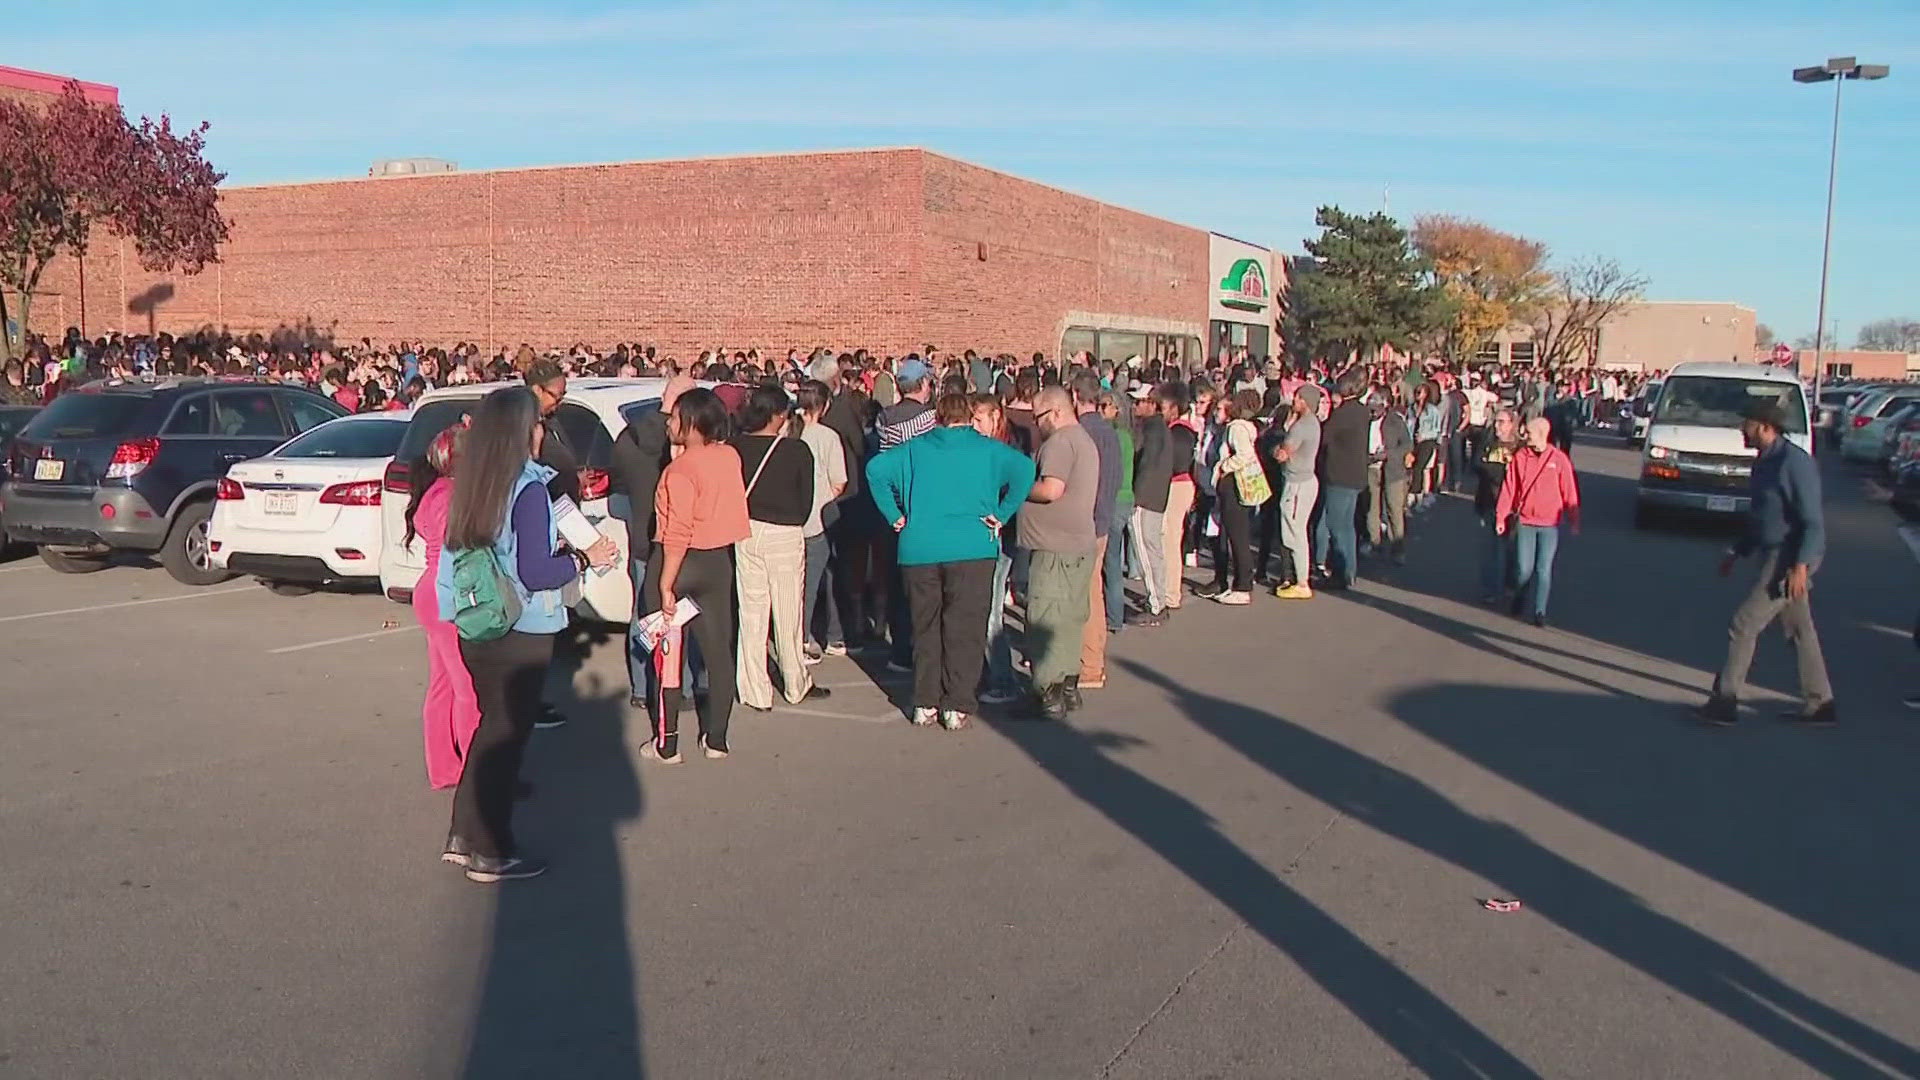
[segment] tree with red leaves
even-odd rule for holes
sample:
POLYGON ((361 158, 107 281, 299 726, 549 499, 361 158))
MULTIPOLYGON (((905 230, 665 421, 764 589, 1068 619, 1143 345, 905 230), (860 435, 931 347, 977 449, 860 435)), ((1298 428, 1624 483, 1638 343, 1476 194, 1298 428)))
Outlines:
POLYGON ((47 266, 62 253, 84 257, 95 225, 130 240, 147 270, 196 273, 218 258, 218 246, 228 238, 228 224, 219 212, 217 185, 223 178, 203 157, 206 124, 176 134, 168 117, 131 124, 117 106, 88 102, 75 82, 69 82, 60 96, 44 109, 0 99, 0 359, 23 355, 32 300, 47 266), (17 311, 8 312, 7 293, 18 297, 17 311))

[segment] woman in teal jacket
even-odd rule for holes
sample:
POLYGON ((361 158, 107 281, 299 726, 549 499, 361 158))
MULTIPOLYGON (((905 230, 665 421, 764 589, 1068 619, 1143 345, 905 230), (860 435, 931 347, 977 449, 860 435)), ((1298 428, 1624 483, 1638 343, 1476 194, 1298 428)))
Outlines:
POLYGON ((1023 504, 1037 477, 1034 463, 1020 452, 971 428, 972 400, 962 393, 942 396, 936 404, 938 428, 873 457, 865 468, 872 496, 883 517, 899 532, 898 557, 912 618, 914 656, 913 723, 960 730, 978 708, 975 693, 985 655, 985 631, 1000 543, 999 530, 1023 504))

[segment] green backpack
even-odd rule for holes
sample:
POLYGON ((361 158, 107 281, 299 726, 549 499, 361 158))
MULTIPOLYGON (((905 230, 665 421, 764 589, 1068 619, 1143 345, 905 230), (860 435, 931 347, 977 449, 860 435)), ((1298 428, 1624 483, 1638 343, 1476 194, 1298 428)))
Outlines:
POLYGON ((521 617, 523 608, 514 584, 503 571, 492 547, 452 551, 451 576, 454 609, 441 615, 454 624, 460 639, 483 642, 499 639, 509 632, 521 617))

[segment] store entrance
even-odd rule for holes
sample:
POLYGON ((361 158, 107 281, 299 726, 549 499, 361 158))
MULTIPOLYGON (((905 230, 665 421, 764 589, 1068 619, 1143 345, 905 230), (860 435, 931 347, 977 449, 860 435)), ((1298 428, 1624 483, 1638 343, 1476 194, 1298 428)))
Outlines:
POLYGON ((1236 356, 1243 348, 1253 362, 1257 363, 1270 355, 1270 330, 1267 326, 1220 320, 1212 320, 1210 326, 1210 356, 1215 358, 1236 356))

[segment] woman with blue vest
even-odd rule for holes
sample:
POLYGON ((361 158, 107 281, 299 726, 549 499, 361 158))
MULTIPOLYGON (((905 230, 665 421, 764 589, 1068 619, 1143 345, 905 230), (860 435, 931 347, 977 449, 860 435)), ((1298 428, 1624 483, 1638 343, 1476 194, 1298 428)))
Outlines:
POLYGON ((938 428, 875 456, 865 468, 874 503, 899 534, 898 555, 913 625, 913 723, 960 730, 977 710, 976 691, 985 654, 988 618, 1001 543, 999 533, 1025 501, 1035 482, 1036 466, 1023 453, 972 428, 974 402, 965 394, 942 395, 936 406, 938 428))
POLYGON ((460 639, 460 653, 472 680, 480 715, 455 795, 451 828, 443 859, 464 866, 469 879, 485 883, 536 876, 546 869, 545 862, 517 850, 512 831, 512 814, 525 742, 538 716, 556 634, 567 626, 568 612, 560 591, 589 566, 611 566, 620 558, 616 545, 604 537, 585 553, 561 549, 545 484, 555 471, 537 462, 544 431, 532 391, 512 386, 487 395, 477 407, 462 446, 448 512, 443 555, 434 581, 440 612, 457 611, 452 571, 459 553, 491 547, 499 569, 519 601, 521 614, 504 636, 485 641, 460 639))

